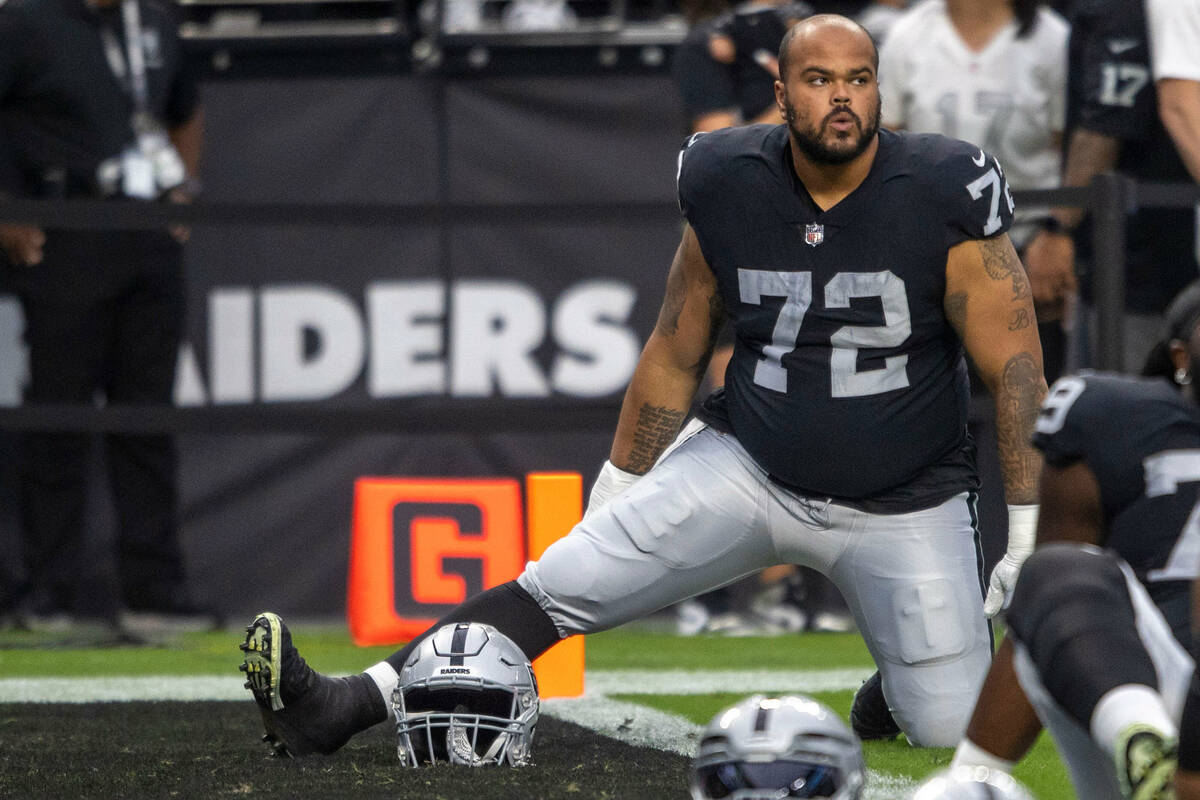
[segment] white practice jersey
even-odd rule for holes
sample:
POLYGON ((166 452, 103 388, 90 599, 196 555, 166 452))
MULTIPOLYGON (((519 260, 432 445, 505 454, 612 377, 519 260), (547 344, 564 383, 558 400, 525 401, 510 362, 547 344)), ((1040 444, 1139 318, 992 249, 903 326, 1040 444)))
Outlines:
POLYGON ((1063 132, 1069 24, 1055 12, 1042 8, 1031 32, 1018 39, 1016 21, 1001 30, 982 51, 971 51, 951 23, 944 0, 922 0, 894 23, 881 49, 879 73, 884 126, 919 132, 932 132, 967 141, 998 157, 1010 186, 1020 189, 1054 188, 1059 185, 1060 153, 1056 135, 1063 132))
POLYGON ((1170 78, 1200 81, 1200 49, 1196 46, 1200 39, 1200 3, 1190 0, 1183 2, 1176 0, 1147 0, 1146 5, 1154 79, 1170 78))

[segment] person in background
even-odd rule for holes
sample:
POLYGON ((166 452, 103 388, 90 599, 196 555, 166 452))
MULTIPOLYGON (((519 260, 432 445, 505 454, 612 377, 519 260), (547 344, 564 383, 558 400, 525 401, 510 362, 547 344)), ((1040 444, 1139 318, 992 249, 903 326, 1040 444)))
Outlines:
POLYGON ((1193 182, 1200 182, 1200 47, 1200 0, 1177 2, 1170 0, 1147 0, 1147 7, 1152 73, 1158 98, 1158 114, 1193 182))
MULTIPOLYGON (((998 157, 1012 189, 1049 189, 1058 187, 1066 89, 1066 57, 1069 28, 1065 20, 1036 0, 929 0, 910 9, 897 20, 881 50, 881 88, 885 126, 900 130, 938 133, 968 141, 998 157)), ((1057 229, 1048 209, 1023 208, 1018 211, 1010 236, 1027 265, 1042 254, 1048 231, 1057 229)), ((1062 320, 1064 302, 1037 308, 1047 381, 1052 381, 1061 373, 1066 346, 1062 320)))
MULTIPOLYGON (((1174 119, 1174 105, 1160 111, 1159 90, 1152 78, 1150 53, 1159 48, 1149 37, 1144 3, 1124 0, 1074 0, 1071 10, 1063 186, 1084 187, 1102 173, 1116 171, 1143 182, 1186 182, 1192 178, 1161 118, 1174 119)), ((1126 217, 1124 344, 1121 359, 1125 369, 1135 367, 1158 336, 1166 306, 1197 274, 1195 247, 1195 214, 1193 209, 1140 208, 1126 217)), ((1038 310, 1060 305, 1078 289, 1081 307, 1070 346, 1069 363, 1082 368, 1095 364, 1096 323, 1090 219, 1078 208, 1056 208, 1038 253, 1027 251, 1027 265, 1038 310)), ((1186 27, 1177 30, 1185 39, 1171 51, 1189 50, 1194 59, 1200 36, 1187 40, 1186 27)), ((1184 89, 1195 81, 1165 77, 1161 83, 1170 98, 1173 88, 1184 89)), ((1190 0, 1179 7, 1196 5, 1190 0)))
POLYGON ((759 122, 775 122, 777 115, 774 103, 773 86, 778 74, 774 50, 789 26, 812 12, 804 3, 783 5, 773 0, 753 0, 732 9, 722 0, 692 0, 683 6, 690 29, 676 51, 672 71, 691 133, 715 130, 735 125, 759 122))
MULTIPOLYGON (((0 5, 0 192, 20 198, 118 198, 154 202, 185 202, 197 192, 203 121, 196 83, 181 45, 173 12, 158 0, 11 0, 0 5)), ((0 242, 10 285, 19 297, 25 316, 30 375, 24 401, 34 404, 93 404, 99 395, 110 404, 170 404, 185 308, 182 245, 186 230, 106 231, 44 230, 36 225, 1 223, 0 242)), ((196 608, 188 591, 177 526, 176 450, 171 436, 108 434, 104 441, 116 515, 117 597, 95 596, 91 565, 82 563, 90 438, 80 433, 38 433, 25 436, 20 459, 20 496, 28 582, 13 612, 21 625, 93 616, 110 625, 120 612, 212 624, 212 617, 196 608)))

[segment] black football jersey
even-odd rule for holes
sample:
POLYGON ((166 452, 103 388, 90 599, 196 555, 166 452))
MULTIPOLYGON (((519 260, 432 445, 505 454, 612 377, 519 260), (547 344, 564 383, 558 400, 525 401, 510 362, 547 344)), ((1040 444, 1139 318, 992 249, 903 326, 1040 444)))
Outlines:
POLYGON ((1106 529, 1103 542, 1129 563, 1179 637, 1188 634, 1189 581, 1197 574, 1200 554, 1200 409, 1164 380, 1105 374, 1086 373, 1057 380, 1042 406, 1033 442, 1044 453, 1047 463, 1058 468, 1083 460, 1094 474, 1099 486, 1106 529))
POLYGON ((737 338, 723 391, 704 403, 702 416, 716 427, 732 431, 760 465, 778 481, 809 495, 829 497, 880 512, 899 512, 932 506, 959 492, 977 488, 972 445, 967 434, 968 381, 961 343, 943 313, 947 251, 961 241, 999 235, 1010 226, 1014 206, 999 163, 980 149, 939 135, 881 132, 877 156, 865 181, 832 209, 820 210, 793 171, 787 126, 757 125, 692 136, 679 159, 680 205, 717 280, 737 338))
MULTIPOLYGON (((1150 64, 1150 46, 1143 2, 1124 0, 1077 0, 1072 11, 1069 49, 1066 136, 1078 127, 1121 140, 1116 170, 1142 181, 1191 182, 1190 176, 1158 115, 1156 90, 1150 64)), ((1141 313, 1160 313, 1179 290, 1198 276, 1194 253, 1194 211, 1189 208, 1143 208, 1128 218, 1126 253, 1126 306, 1141 313)), ((1082 294, 1089 302, 1092 296, 1091 255, 1091 222, 1087 219, 1075 233, 1082 294)))

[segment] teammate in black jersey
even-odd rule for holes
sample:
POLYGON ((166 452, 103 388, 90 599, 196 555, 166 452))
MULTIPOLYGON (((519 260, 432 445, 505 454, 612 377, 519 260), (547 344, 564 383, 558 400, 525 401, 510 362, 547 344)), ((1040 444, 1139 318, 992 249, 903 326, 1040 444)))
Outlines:
MULTIPOLYGON (((992 656, 972 504, 977 481, 967 423, 968 387, 963 345, 993 393, 1006 496, 1013 507, 1009 553, 993 574, 987 609, 1000 610, 1032 539, 1039 457, 1028 442, 1045 387, 1029 282, 1006 234, 1014 208, 999 163, 975 147, 938 136, 881 132, 876 50, 867 32, 844 16, 822 15, 798 23, 781 43, 776 101, 786 124, 729 129, 691 138, 680 159, 679 192, 687 227, 666 281, 665 301, 626 395, 611 455, 594 487, 585 519, 513 582, 470 598, 441 622, 475 620, 496 626, 533 658, 563 637, 610 628, 779 562, 810 566, 831 577, 846 598, 880 671, 882 694, 911 743, 929 746, 958 742, 992 656), (713 337, 728 316, 737 338, 724 392, 706 401, 704 417, 680 429, 711 353, 713 337)), ((262 628, 279 622, 264 616, 254 621, 247 643, 256 699, 276 736, 293 752, 332 751, 369 724, 383 720, 411 644, 366 672, 337 684, 306 667, 283 630, 266 645, 262 628)))
MULTIPOLYGON (((1148 379, 1090 373, 1057 381, 1043 405, 1034 442, 1045 454, 1037 550, 1024 567, 1008 616, 1013 636, 1001 646, 956 760, 1005 767, 1023 756, 1044 721, 1057 740, 1080 798, 1168 798, 1175 759, 1175 738, 1194 661, 1185 653, 1192 640, 1190 589, 1200 566, 1200 418, 1192 377, 1200 363, 1200 284, 1192 284, 1168 309, 1168 333, 1147 362, 1148 379)), ((1183 729, 1200 735, 1200 693, 1191 699, 1183 729)), ((1200 768, 1200 743, 1185 742, 1184 767, 1200 768)))

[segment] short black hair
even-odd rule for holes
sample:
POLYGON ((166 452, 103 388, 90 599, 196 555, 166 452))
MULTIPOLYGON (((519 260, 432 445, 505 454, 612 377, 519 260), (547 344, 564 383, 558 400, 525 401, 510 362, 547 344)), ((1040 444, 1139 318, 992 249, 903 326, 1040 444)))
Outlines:
POLYGON ((861 25, 849 18, 834 14, 818 14, 797 23, 787 30, 782 39, 777 57, 780 80, 786 83, 787 74, 790 67, 790 59, 789 52, 791 44, 801 26, 805 26, 820 17, 837 17, 850 23, 864 34, 870 42, 872 47, 872 67, 878 74, 879 60, 878 44, 868 31, 861 25))

